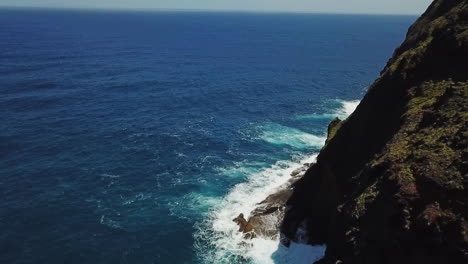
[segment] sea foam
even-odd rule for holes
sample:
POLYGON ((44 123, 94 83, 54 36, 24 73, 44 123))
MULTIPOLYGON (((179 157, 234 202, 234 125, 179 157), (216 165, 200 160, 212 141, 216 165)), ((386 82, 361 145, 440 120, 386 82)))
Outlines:
POLYGON ((300 130, 293 128, 273 123, 269 123, 261 126, 261 130, 260 139, 275 145, 288 145, 295 148, 300 149, 308 148, 313 147, 321 147, 325 143, 326 137, 324 136, 318 136, 304 132, 300 130))
MULTIPOLYGON (((248 218, 251 211, 255 209, 258 203, 274 192, 291 178, 291 172, 303 166, 304 163, 314 163, 318 154, 308 156, 297 156, 291 161, 278 161, 272 166, 259 171, 244 169, 226 169, 227 174, 247 174, 247 180, 234 186, 225 197, 215 204, 207 214, 205 220, 195 225, 197 229, 195 236, 195 248, 202 263, 245 263, 264 264, 311 263, 324 255, 325 246, 313 246, 302 244, 292 243, 288 249, 277 240, 258 238, 247 240, 243 238, 243 234, 238 231, 238 227, 232 220, 241 212, 248 218)), ((321 148, 324 144, 326 137, 313 135, 297 129, 273 123, 261 125, 259 139, 275 145, 288 145, 298 149, 304 149, 312 147, 321 148)), ((340 101, 341 107, 330 113, 321 116, 331 118, 337 117, 344 119, 352 113, 360 101, 340 101)))
POLYGON ((339 107, 330 113, 316 113, 301 115, 294 117, 295 120, 303 120, 301 121, 308 120, 331 120, 337 117, 341 119, 345 119, 350 115, 352 114, 359 104, 361 102, 358 100, 353 100, 349 101, 343 100, 334 100, 332 101, 337 102, 341 105, 339 107))
POLYGON ((218 204, 211 213, 209 213, 206 220, 197 226, 198 230, 195 236, 197 241, 196 246, 204 263, 234 263, 248 261, 261 264, 274 263, 291 263, 288 261, 298 258, 294 263, 311 263, 306 260, 315 259, 323 255, 323 249, 305 245, 296 246, 300 248, 308 247, 308 250, 290 250, 280 245, 279 241, 259 238, 255 238, 251 240, 245 240, 242 233, 238 232, 238 226, 231 220, 240 213, 244 213, 248 218, 250 212, 256 208, 257 204, 263 200, 291 178, 290 174, 294 170, 300 167, 305 163, 310 163, 315 161, 316 155, 308 157, 297 158, 293 161, 279 161, 271 167, 250 175, 247 181, 234 186, 231 190, 218 204), (297 257, 298 251, 304 256, 297 257), (298 261, 303 259, 305 262, 298 261))
POLYGON ((335 113, 340 119, 346 119, 348 116, 352 114, 359 104, 361 102, 358 100, 348 101, 340 100, 341 106, 335 113))

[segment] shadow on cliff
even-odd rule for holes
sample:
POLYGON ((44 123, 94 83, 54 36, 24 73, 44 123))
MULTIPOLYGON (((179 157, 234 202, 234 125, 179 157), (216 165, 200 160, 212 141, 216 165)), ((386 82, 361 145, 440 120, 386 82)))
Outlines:
POLYGON ((411 264, 418 263, 429 264, 468 263, 468 214, 466 208, 468 201, 467 153, 468 147, 468 74, 467 70, 468 48, 468 0, 434 0, 428 9, 409 29, 405 41, 396 50, 379 77, 371 86, 353 114, 331 133, 332 137, 321 151, 316 162, 294 185, 294 190, 286 204, 289 209, 285 213, 280 230, 288 238, 293 239, 299 227, 307 230, 306 239, 312 244, 322 243, 328 245, 325 257, 320 263, 354 263, 411 264))

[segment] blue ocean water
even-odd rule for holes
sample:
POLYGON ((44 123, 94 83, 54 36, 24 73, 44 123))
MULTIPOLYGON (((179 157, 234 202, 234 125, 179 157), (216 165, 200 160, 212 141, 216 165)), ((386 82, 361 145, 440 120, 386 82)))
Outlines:
POLYGON ((323 145, 327 125, 334 116, 345 117, 356 104, 404 36, 407 28, 416 18, 405 16, 362 16, 340 15, 179 12, 135 12, 40 10, 5 10, 0 12, 0 263, 278 263, 287 260, 270 256, 277 243, 261 241, 249 250, 233 244, 236 228, 231 216, 247 211, 287 178, 291 169, 308 159, 323 145))

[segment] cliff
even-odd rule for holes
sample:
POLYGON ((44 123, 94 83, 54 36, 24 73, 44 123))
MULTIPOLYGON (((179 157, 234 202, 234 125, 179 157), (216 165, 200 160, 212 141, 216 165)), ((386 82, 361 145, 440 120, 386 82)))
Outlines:
POLYGON ((347 120, 330 125, 329 139, 317 158, 317 162, 295 183, 293 192, 287 203, 285 215, 281 227, 283 241, 295 240, 298 229, 306 232, 307 243, 327 245, 326 255, 319 263, 426 263, 468 263, 468 209, 467 205, 468 157, 468 1, 456 0, 435 0, 428 9, 409 29, 406 39, 396 51, 352 115, 347 120))

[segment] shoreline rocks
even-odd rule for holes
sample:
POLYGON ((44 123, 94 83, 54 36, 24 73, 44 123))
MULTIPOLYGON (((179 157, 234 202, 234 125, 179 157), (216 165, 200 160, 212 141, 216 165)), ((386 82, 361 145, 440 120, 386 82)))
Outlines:
POLYGON ((251 212, 248 220, 244 218, 243 212, 240 212, 239 216, 232 220, 240 226, 238 231, 244 233, 246 239, 251 239, 255 237, 260 237, 272 239, 278 239, 280 236, 280 227, 284 216, 286 203, 292 193, 293 189, 292 189, 295 182, 304 175, 307 170, 311 165, 310 163, 306 163, 290 173, 291 178, 274 192, 266 197, 264 200, 257 204, 257 207, 251 212))

